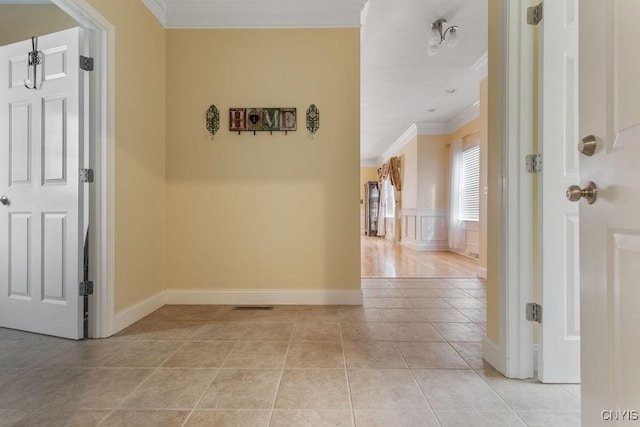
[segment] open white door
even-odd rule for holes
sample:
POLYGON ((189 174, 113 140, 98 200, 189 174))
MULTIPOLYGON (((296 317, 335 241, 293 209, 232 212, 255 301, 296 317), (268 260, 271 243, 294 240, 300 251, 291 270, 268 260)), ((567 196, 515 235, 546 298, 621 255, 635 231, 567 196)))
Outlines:
POLYGON ((540 381, 550 383, 580 383, 580 300, 579 241, 579 214, 577 204, 569 202, 565 196, 565 188, 579 181, 579 156, 576 145, 578 132, 578 0, 544 1, 544 17, 539 25, 540 91, 539 105, 540 143, 544 166, 539 178, 539 247, 540 273, 539 300, 542 307, 542 323, 539 330, 538 377, 540 381))
POLYGON ((79 68, 79 49, 80 29, 76 28, 40 37, 37 46, 44 54, 43 64, 37 68, 44 77, 41 90, 25 89, 24 80, 27 76, 27 55, 32 49, 31 40, 0 47, 0 196, 5 196, 6 204, 0 204, 0 326, 75 339, 83 337, 82 299, 79 295, 79 284, 82 280, 84 228, 83 207, 83 186, 79 177, 83 159, 82 104, 82 75, 79 68))
POLYGON ((580 156, 581 181, 577 183, 583 188, 592 180, 598 187, 597 199, 591 206, 584 199, 580 201, 582 376, 582 422, 583 426, 636 424, 640 410, 640 276, 640 123, 640 57, 637 53, 640 45, 640 2, 636 0, 582 0, 580 6, 580 137, 595 135, 597 142, 596 152, 590 157, 580 156))

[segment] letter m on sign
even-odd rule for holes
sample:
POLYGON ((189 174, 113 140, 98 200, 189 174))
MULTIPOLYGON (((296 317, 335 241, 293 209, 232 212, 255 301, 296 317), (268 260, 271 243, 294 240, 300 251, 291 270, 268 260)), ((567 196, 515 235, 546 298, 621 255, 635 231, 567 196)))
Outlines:
POLYGON ((263 129, 269 131, 275 131, 280 130, 281 114, 279 108, 265 108, 261 111, 263 111, 263 129))

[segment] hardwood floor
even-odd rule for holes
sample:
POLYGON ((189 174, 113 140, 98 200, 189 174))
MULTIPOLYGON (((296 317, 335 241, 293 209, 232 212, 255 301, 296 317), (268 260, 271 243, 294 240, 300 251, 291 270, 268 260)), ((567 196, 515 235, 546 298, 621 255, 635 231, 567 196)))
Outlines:
POLYGON ((477 261, 448 251, 416 251, 399 245, 395 245, 383 238, 362 236, 361 241, 361 277, 388 277, 392 278, 407 277, 477 277, 480 272, 477 261))

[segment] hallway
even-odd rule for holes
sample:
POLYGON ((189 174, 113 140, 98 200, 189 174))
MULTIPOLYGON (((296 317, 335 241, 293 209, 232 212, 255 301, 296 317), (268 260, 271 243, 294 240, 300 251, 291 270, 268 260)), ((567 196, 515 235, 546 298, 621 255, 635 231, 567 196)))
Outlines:
POLYGON ((484 334, 485 291, 482 282, 471 279, 363 279, 364 306, 277 306, 271 310, 234 310, 229 306, 165 306, 110 339, 74 342, 0 328, 0 426, 63 426, 67 425, 100 426, 269 426, 469 426, 579 426, 579 386, 539 384, 533 381, 508 380, 482 362, 480 341, 484 334))
POLYGON ((367 237, 361 236, 361 277, 476 277, 481 273, 477 261, 449 251, 418 251, 399 245, 395 245, 382 237, 367 237))

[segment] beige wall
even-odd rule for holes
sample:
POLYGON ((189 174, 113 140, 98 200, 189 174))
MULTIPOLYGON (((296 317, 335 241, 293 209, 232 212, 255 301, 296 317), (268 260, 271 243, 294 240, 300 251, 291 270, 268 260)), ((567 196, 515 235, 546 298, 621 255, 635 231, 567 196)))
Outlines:
POLYGON ((418 207, 418 138, 416 136, 406 144, 396 153, 392 155, 400 158, 400 174, 402 187, 401 198, 399 205, 399 209, 412 209, 418 207))
POLYGON ((55 5, 0 5, 0 46, 28 39, 33 36, 39 36, 71 28, 76 27, 77 23, 55 5))
POLYGON ((364 235, 365 231, 365 207, 364 203, 365 195, 364 185, 370 181, 377 181, 378 179, 377 167, 360 167, 360 207, 361 229, 361 235, 364 235))
POLYGON ((418 135, 418 159, 416 207, 420 209, 427 209, 431 208, 440 209, 446 209, 448 205, 447 196, 448 191, 449 173, 449 137, 448 135, 418 135))
POLYGON ((501 18, 501 0, 489 0, 488 7, 489 27, 488 40, 488 124, 488 137, 487 141, 488 167, 487 227, 487 268, 488 272, 487 283, 487 336, 497 344, 500 344, 499 329, 499 250, 500 226, 502 219, 500 214, 501 198, 500 194, 501 182, 501 132, 503 120, 501 116, 501 82, 503 78, 501 64, 500 40, 501 18))
POLYGON ((168 287, 190 289, 360 289, 359 196, 359 29, 291 30, 167 30, 167 103, 168 261, 168 287), (239 134, 228 131, 229 107, 269 107, 297 107, 298 131, 287 134, 278 133, 239 134), (213 140, 205 130, 204 113, 212 103, 221 111, 221 129, 213 140), (305 129, 305 111, 312 102, 320 109, 320 130, 311 140, 305 129))
POLYGON ((116 175, 115 202, 116 239, 115 244, 115 307, 117 312, 158 292, 165 288, 166 208, 165 162, 166 83, 165 30, 140 1, 122 0, 88 0, 116 29, 116 100, 115 171, 116 175))

